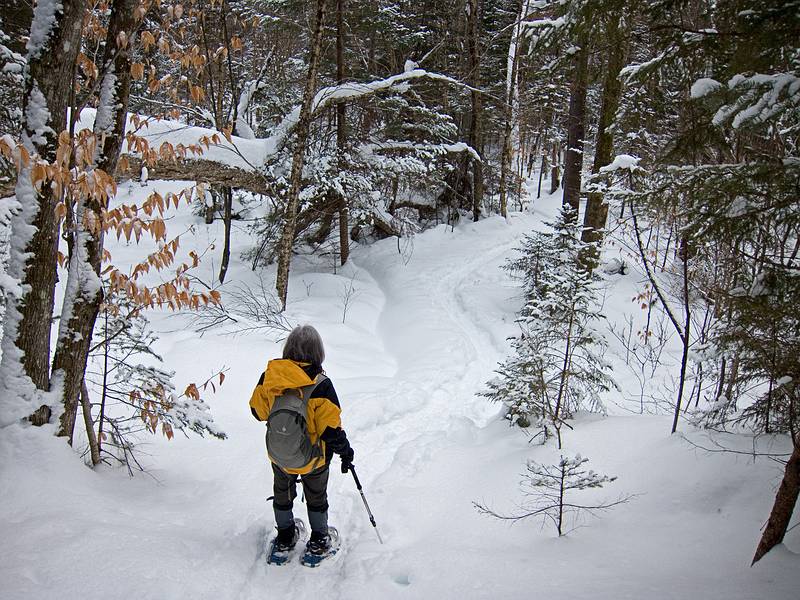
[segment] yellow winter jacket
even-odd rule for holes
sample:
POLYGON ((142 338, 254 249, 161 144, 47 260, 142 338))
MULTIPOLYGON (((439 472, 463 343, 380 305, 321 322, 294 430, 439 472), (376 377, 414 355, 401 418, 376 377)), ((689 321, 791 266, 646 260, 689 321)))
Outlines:
MULTIPOLYGON (((305 364, 286 359, 270 360, 261 379, 252 394, 249 404, 254 415, 261 421, 266 421, 270 413, 275 398, 287 389, 304 387, 314 382, 301 367, 305 364)), ((308 403, 307 427, 312 444, 320 443, 321 456, 312 460, 301 469, 284 469, 285 472, 292 474, 306 474, 326 464, 326 453, 325 441, 319 439, 326 428, 336 429, 341 426, 340 407, 327 398, 312 396, 308 403)))

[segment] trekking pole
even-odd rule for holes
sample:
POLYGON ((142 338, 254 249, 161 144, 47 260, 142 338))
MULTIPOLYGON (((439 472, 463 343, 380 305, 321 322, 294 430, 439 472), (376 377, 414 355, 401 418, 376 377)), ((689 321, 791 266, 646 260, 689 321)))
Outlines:
POLYGON ((376 522, 366 499, 361 485, 353 465, 350 465, 349 469, 354 479, 357 488, 360 494, 371 523, 375 530, 380 543, 383 544, 383 542, 379 532, 377 528, 376 522))

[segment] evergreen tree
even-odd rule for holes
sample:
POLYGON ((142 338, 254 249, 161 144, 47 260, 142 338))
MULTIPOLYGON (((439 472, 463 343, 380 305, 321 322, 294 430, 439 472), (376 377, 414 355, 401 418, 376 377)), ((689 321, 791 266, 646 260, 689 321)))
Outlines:
POLYGON ((594 325, 604 317, 598 312, 598 298, 595 280, 582 270, 577 259, 586 246, 579 238, 579 228, 569 207, 563 207, 556 221, 549 225, 551 230, 526 236, 521 251, 522 256, 508 263, 509 270, 522 274, 526 303, 521 312, 519 322, 522 334, 512 342, 514 353, 496 370, 499 376, 488 383, 488 389, 484 396, 507 405, 509 418, 516 424, 523 427, 535 425, 545 440, 554 433, 561 448, 561 427, 579 410, 605 411, 599 395, 614 386, 601 355, 606 343, 594 325))
POLYGON ((546 465, 529 460, 521 484, 524 495, 529 498, 521 507, 522 512, 512 515, 501 515, 481 504, 474 504, 480 512, 502 519, 517 521, 533 517, 539 517, 545 522, 550 521, 556 529, 559 536, 566 535, 569 517, 576 521, 585 512, 594 513, 603 510, 607 510, 629 500, 630 496, 623 497, 615 501, 601 502, 578 502, 572 498, 577 491, 602 488, 605 484, 615 482, 617 477, 600 474, 583 466, 590 461, 579 454, 572 458, 561 456, 558 464, 546 465))

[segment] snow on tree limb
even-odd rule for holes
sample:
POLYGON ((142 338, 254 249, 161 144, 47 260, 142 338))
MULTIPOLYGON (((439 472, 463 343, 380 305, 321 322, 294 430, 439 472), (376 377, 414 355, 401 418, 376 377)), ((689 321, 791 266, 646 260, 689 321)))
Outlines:
POLYGON ((385 143, 377 143, 365 144, 360 147, 360 150, 363 155, 368 156, 378 152, 397 151, 406 151, 425 152, 439 155, 451 153, 459 153, 466 152, 476 161, 482 160, 478 152, 467 143, 461 142, 450 144, 421 144, 410 142, 394 141, 390 141, 385 143))
MULTIPOLYGON (((132 122, 137 119, 141 121, 135 136, 147 141, 153 149, 166 142, 177 148, 196 148, 202 145, 202 152, 191 151, 178 158, 158 161, 158 165, 147 164, 150 179, 194 179, 212 183, 221 183, 247 189, 256 193, 268 193, 272 186, 262 168, 280 152, 297 123, 300 109, 298 105, 282 120, 269 137, 252 139, 226 134, 223 139, 215 129, 190 127, 183 123, 165 119, 144 119, 135 115, 128 117, 132 122)), ((425 78, 465 87, 470 87, 451 77, 417 68, 387 78, 365 83, 351 82, 322 88, 316 93, 312 103, 312 114, 316 116, 333 103, 357 99, 390 90, 398 92, 404 91, 411 81, 425 78)), ((400 141, 375 147, 371 150, 413 150, 439 154, 467 152, 476 160, 481 160, 478 152, 466 143, 440 144, 417 144, 400 141)), ((121 152, 127 156, 127 165, 120 165, 116 175, 137 178, 144 162, 141 152, 126 143, 121 152)), ((80 127, 91 127, 95 111, 88 109, 81 114, 80 127)))
POLYGON ((758 74, 747 76, 738 74, 729 81, 727 87, 732 91, 740 94, 736 100, 720 108, 712 119, 713 124, 718 126, 732 119, 731 125, 735 130, 746 124, 756 124, 764 123, 776 117, 782 113, 800 104, 800 78, 792 73, 779 73, 770 75, 758 74))
MULTIPOLYGON (((253 138, 232 135, 221 136, 215 129, 190 126, 175 120, 163 119, 147 119, 138 115, 129 115, 130 129, 153 149, 160 148, 166 143, 178 149, 202 148, 202 152, 191 150, 181 156, 165 159, 162 155, 156 165, 144 158, 140 150, 128 140, 123 146, 122 153, 127 158, 118 167, 116 177, 138 179, 146 162, 150 179, 187 179, 229 185, 265 195, 273 188, 262 168, 280 152, 297 123, 300 106, 296 106, 280 123, 267 138, 253 138)), ((357 99, 387 91, 403 92, 413 80, 428 79, 471 89, 468 85, 448 76, 416 68, 387 78, 365 83, 349 82, 320 89, 315 95, 311 109, 315 116, 333 103, 357 99)), ((374 146, 373 150, 412 150, 440 154, 466 152, 476 160, 481 160, 478 152, 466 143, 420 145, 409 142, 397 141, 388 145, 374 146)), ((77 130, 93 128, 97 112, 93 109, 83 109, 77 130)), ((6 195, 13 190, 0 187, 0 195, 6 195)))
MULTIPOLYGON (((366 83, 350 82, 326 87, 319 90, 312 101, 311 110, 312 115, 316 116, 324 109, 333 103, 352 100, 376 94, 385 90, 405 91, 410 81, 422 78, 426 78, 451 84, 470 89, 466 84, 448 76, 418 68, 385 78, 366 83)), ((281 122, 275 129, 272 135, 265 140, 266 153, 275 153, 279 150, 288 135, 298 122, 301 107, 297 105, 281 122)))

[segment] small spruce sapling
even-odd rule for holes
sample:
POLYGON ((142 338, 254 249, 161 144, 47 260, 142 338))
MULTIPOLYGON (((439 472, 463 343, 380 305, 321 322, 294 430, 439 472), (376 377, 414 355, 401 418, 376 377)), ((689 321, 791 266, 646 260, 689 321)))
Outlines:
POLYGON ((488 390, 481 395, 507 405, 509 420, 522 427, 537 426, 544 441, 554 434, 561 448, 561 430, 577 410, 605 411, 599 395, 615 386, 607 371, 609 367, 602 355, 606 347, 605 339, 595 328, 595 323, 603 318, 598 309, 598 293, 592 277, 582 268, 579 258, 588 245, 579 240, 579 228, 570 207, 564 207, 549 231, 526 236, 518 258, 508 264, 507 269, 521 275, 526 301, 518 320, 523 333, 511 343, 515 352, 496 369, 498 376, 487 383, 488 390))
POLYGON ((625 496, 611 502, 587 503, 578 503, 571 498, 576 491, 603 487, 607 483, 615 481, 617 477, 599 474, 584 468, 589 459, 578 454, 573 458, 561 457, 559 463, 554 465, 547 465, 529 461, 521 483, 523 494, 532 499, 521 506, 522 512, 514 515, 502 515, 482 504, 474 503, 479 512, 504 520, 518 521, 531 517, 541 517, 544 522, 551 521, 560 536, 567 534, 566 528, 567 520, 571 515, 573 524, 585 512, 591 514, 627 502, 632 496, 625 496))

